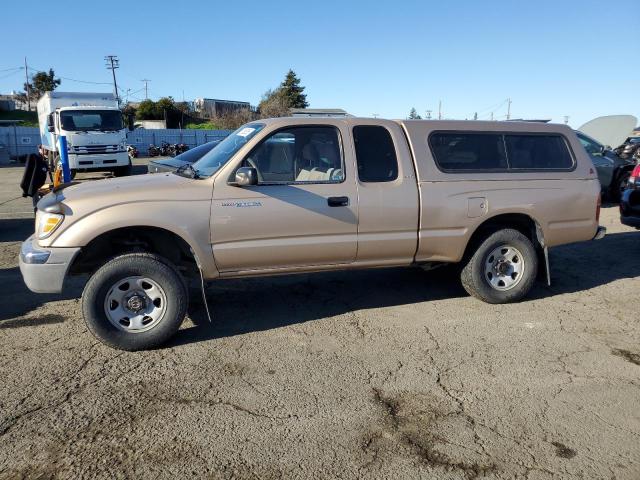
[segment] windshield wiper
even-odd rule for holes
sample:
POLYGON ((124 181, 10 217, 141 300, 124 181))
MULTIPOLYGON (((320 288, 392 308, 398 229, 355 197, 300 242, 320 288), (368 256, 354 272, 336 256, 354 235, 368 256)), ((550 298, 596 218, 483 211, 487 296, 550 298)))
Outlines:
POLYGON ((182 173, 191 172, 187 175, 194 179, 199 179, 200 177, 198 170, 193 167, 191 163, 186 163, 178 168, 175 172, 176 174, 181 175, 182 173))

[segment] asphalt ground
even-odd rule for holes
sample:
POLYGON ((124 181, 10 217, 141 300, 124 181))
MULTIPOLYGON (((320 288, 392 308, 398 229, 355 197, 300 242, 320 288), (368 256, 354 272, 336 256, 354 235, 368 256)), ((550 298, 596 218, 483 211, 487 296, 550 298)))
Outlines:
MULTIPOLYGON (((449 270, 389 269, 223 281, 207 288, 213 324, 207 323, 202 306, 195 306, 173 342, 160 350, 132 353, 111 350, 95 340, 84 326, 79 302, 83 279, 74 279, 62 295, 35 295, 24 287, 16 262, 21 242, 34 231, 31 201, 20 197, 21 166, 0 168, 0 479, 99 478, 403 478, 640 479, 640 241, 640 233, 619 224, 617 206, 605 205, 600 222, 609 229, 605 239, 551 249, 552 287, 539 283, 527 300, 511 305, 488 305, 469 297, 449 270)), ((78 180, 99 180, 105 174, 78 174, 78 180)), ((137 161, 136 173, 144 172, 144 159, 137 161)))

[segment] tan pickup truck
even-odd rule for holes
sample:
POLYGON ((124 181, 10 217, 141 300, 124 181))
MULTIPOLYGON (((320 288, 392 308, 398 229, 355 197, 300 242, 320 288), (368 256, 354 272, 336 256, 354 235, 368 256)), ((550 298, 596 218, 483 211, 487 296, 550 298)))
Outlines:
POLYGON ((23 244, 19 262, 25 283, 33 292, 60 292, 66 275, 90 274, 82 298, 84 318, 91 332, 104 343, 120 349, 134 350, 158 346, 176 333, 185 315, 188 301, 187 282, 262 275, 386 266, 434 266, 459 262, 464 289, 485 302, 502 303, 515 301, 527 294, 538 275, 548 277, 547 247, 602 237, 605 229, 598 226, 600 188, 593 165, 573 131, 566 126, 519 122, 406 121, 354 118, 283 118, 256 121, 239 128, 196 163, 171 173, 106 180, 63 188, 43 198, 38 205, 35 234, 23 244))

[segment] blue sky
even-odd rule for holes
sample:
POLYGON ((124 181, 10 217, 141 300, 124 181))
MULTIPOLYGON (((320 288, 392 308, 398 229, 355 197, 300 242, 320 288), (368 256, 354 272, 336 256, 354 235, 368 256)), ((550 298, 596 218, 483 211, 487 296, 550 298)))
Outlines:
POLYGON ((562 123, 564 115, 570 115, 569 124, 576 127, 596 116, 610 114, 640 114, 637 22, 638 0, 593 1, 589 0, 469 1, 300 1, 187 1, 29 2, 30 10, 43 13, 24 16, 24 3, 8 0, 3 4, 2 36, 13 40, 0 43, 0 92, 22 89, 24 71, 7 69, 21 66, 26 55, 29 65, 40 69, 53 67, 57 75, 71 79, 108 83, 96 85, 62 79, 61 91, 110 91, 111 73, 104 68, 104 55, 119 55, 121 68, 116 72, 120 86, 135 93, 132 98, 144 98, 142 79, 148 77, 150 98, 172 95, 175 99, 205 97, 245 100, 257 105, 263 92, 278 85, 290 67, 302 78, 312 108, 340 107, 356 115, 403 118, 413 106, 423 115, 428 108, 436 113, 441 99, 445 118, 471 118, 476 110, 481 118, 488 118, 493 109, 497 119, 506 116, 506 98, 512 98, 512 117, 549 118, 562 123))

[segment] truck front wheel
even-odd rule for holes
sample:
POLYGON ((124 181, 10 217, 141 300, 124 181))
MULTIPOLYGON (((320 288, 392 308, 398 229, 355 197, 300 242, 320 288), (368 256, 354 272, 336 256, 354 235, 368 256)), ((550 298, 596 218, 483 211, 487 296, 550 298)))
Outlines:
POLYGON ((96 271, 86 284, 82 297, 83 314, 87 327, 96 338, 108 346, 118 349, 131 351, 148 349, 157 347, 169 340, 178 330, 187 312, 188 295, 184 280, 176 268, 163 258, 150 253, 132 253, 116 257, 106 263, 96 271))
POLYGON ((533 285, 537 276, 538 264, 538 259, 535 248, 530 239, 515 229, 501 229, 487 236, 479 245, 465 264, 461 274, 462 285, 468 293, 488 303, 496 304, 514 302, 519 300, 529 292, 533 285))

